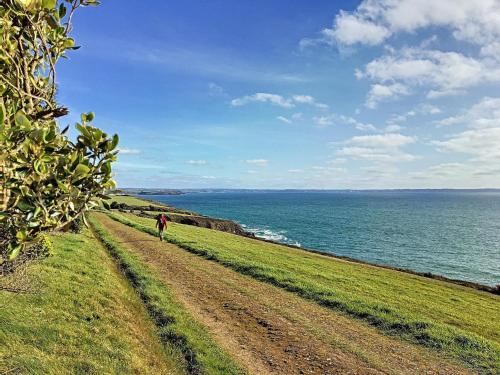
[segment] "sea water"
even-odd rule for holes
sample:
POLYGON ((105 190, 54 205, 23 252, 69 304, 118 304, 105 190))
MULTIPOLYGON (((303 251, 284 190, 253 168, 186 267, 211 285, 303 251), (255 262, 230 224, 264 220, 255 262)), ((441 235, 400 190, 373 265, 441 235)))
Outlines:
POLYGON ((193 192, 177 196, 149 196, 148 198, 205 215, 236 221, 260 237, 375 263, 393 266, 491 285, 500 284, 500 192, 430 191, 215 191, 211 192, 193 192))

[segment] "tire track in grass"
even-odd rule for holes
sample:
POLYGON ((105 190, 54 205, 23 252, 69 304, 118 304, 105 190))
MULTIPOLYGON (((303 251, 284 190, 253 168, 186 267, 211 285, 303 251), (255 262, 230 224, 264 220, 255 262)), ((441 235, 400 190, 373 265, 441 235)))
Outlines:
MULTIPOLYGON (((239 259, 235 253, 234 260, 231 256, 221 255, 209 247, 205 248, 197 244, 187 243, 167 234, 166 239, 170 242, 188 251, 221 264, 236 271, 295 293, 333 310, 341 311, 355 318, 362 320, 386 333, 441 352, 446 355, 451 355, 483 373, 488 374, 497 374, 500 370, 500 354, 499 346, 472 333, 439 324, 413 316, 407 316, 384 306, 373 306, 356 301, 350 303, 310 289, 301 284, 294 281, 294 275, 283 278, 270 273, 259 264, 254 264, 243 259, 239 259)), ((109 213, 111 218, 124 224, 152 235, 156 235, 154 228, 146 226, 121 215, 109 213)))
POLYGON ((323 374, 414 374, 418 373, 435 374, 464 374, 469 372, 447 360, 439 357, 420 347, 385 336, 365 324, 324 308, 284 290, 241 274, 216 263, 209 262, 169 243, 162 243, 146 234, 116 222, 101 214, 101 223, 132 252, 140 257, 143 262, 156 271, 171 288, 179 300, 201 321, 208 327, 221 345, 236 358, 247 356, 255 362, 267 362, 267 371, 250 371, 255 374, 269 373, 278 374, 299 374, 301 369, 304 373, 323 374))
POLYGON ((187 373, 192 375, 213 374, 243 375, 247 373, 239 367, 228 355, 215 344, 203 327, 190 316, 178 302, 163 283, 131 253, 123 249, 120 245, 92 215, 90 222, 95 235, 115 259, 123 272, 139 295, 158 329, 159 336, 167 350, 183 357, 187 373))

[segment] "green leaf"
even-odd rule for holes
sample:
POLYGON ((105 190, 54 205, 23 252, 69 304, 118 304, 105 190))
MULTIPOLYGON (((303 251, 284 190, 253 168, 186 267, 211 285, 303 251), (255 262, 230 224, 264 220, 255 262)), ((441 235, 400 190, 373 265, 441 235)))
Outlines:
POLYGON ((16 237, 20 242, 24 242, 27 239, 28 235, 26 229, 19 231, 16 233, 16 237))
POLYGON ((77 123, 76 125, 76 129, 80 131, 80 133, 84 133, 86 131, 84 126, 80 125, 82 124, 77 123))
POLYGON ((109 175, 111 172, 111 162, 107 162, 103 164, 101 168, 101 171, 107 175, 109 175))
POLYGON ((87 165, 83 164, 78 164, 76 167, 74 172, 77 177, 80 177, 86 175, 90 172, 90 168, 87 165))
POLYGON ((56 182, 59 189, 61 189, 64 193, 68 193, 69 192, 69 188, 62 183, 61 181, 57 180, 56 182))
POLYGON ((15 116, 15 124, 23 130, 29 130, 31 127, 31 123, 26 116, 22 111, 18 111, 15 116))
POLYGON ((59 18, 61 19, 66 16, 67 9, 64 5, 64 3, 61 3, 59 7, 59 18))
POLYGON ((95 113, 94 112, 90 112, 86 114, 87 122, 92 122, 95 117, 95 113))
POLYGON ((72 48, 75 44, 75 40, 71 38, 68 38, 64 41, 63 46, 65 48, 72 48))
POLYGON ((117 146, 119 142, 119 136, 116 134, 114 134, 112 140, 112 146, 110 151, 115 149, 117 146))
POLYGON ((43 0, 42 4, 43 8, 50 10, 55 8, 57 0, 43 0))
POLYGON ((109 203, 105 201, 102 201, 103 205, 106 210, 111 210, 111 207, 109 203))
POLYGON ((13 260, 16 259, 20 252, 22 248, 22 245, 18 244, 17 244, 13 246, 10 246, 10 251, 9 260, 13 260))
POLYGON ((34 208, 32 204, 27 200, 26 199, 22 199, 17 203, 16 207, 20 209, 21 211, 26 212, 30 211, 34 208))
POLYGON ((40 222, 38 221, 31 221, 30 223, 29 221, 28 227, 31 228, 36 228, 40 226, 40 222))

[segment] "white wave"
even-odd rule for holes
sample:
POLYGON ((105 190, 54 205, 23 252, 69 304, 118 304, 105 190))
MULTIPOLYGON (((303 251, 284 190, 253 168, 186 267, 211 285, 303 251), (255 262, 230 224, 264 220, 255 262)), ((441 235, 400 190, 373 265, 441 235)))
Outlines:
POLYGON ((254 234, 256 237, 272 241, 279 242, 296 246, 301 247, 301 245, 299 242, 292 240, 285 236, 286 231, 282 230, 283 231, 275 231, 265 228, 251 228, 243 224, 241 225, 248 231, 254 234))

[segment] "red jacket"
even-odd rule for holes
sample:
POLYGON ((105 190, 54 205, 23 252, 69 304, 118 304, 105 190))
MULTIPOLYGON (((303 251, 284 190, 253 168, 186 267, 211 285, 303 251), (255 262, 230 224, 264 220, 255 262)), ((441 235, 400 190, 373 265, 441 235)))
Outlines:
POLYGON ((160 227, 167 227, 167 220, 166 216, 161 216, 157 221, 157 225, 160 227))

